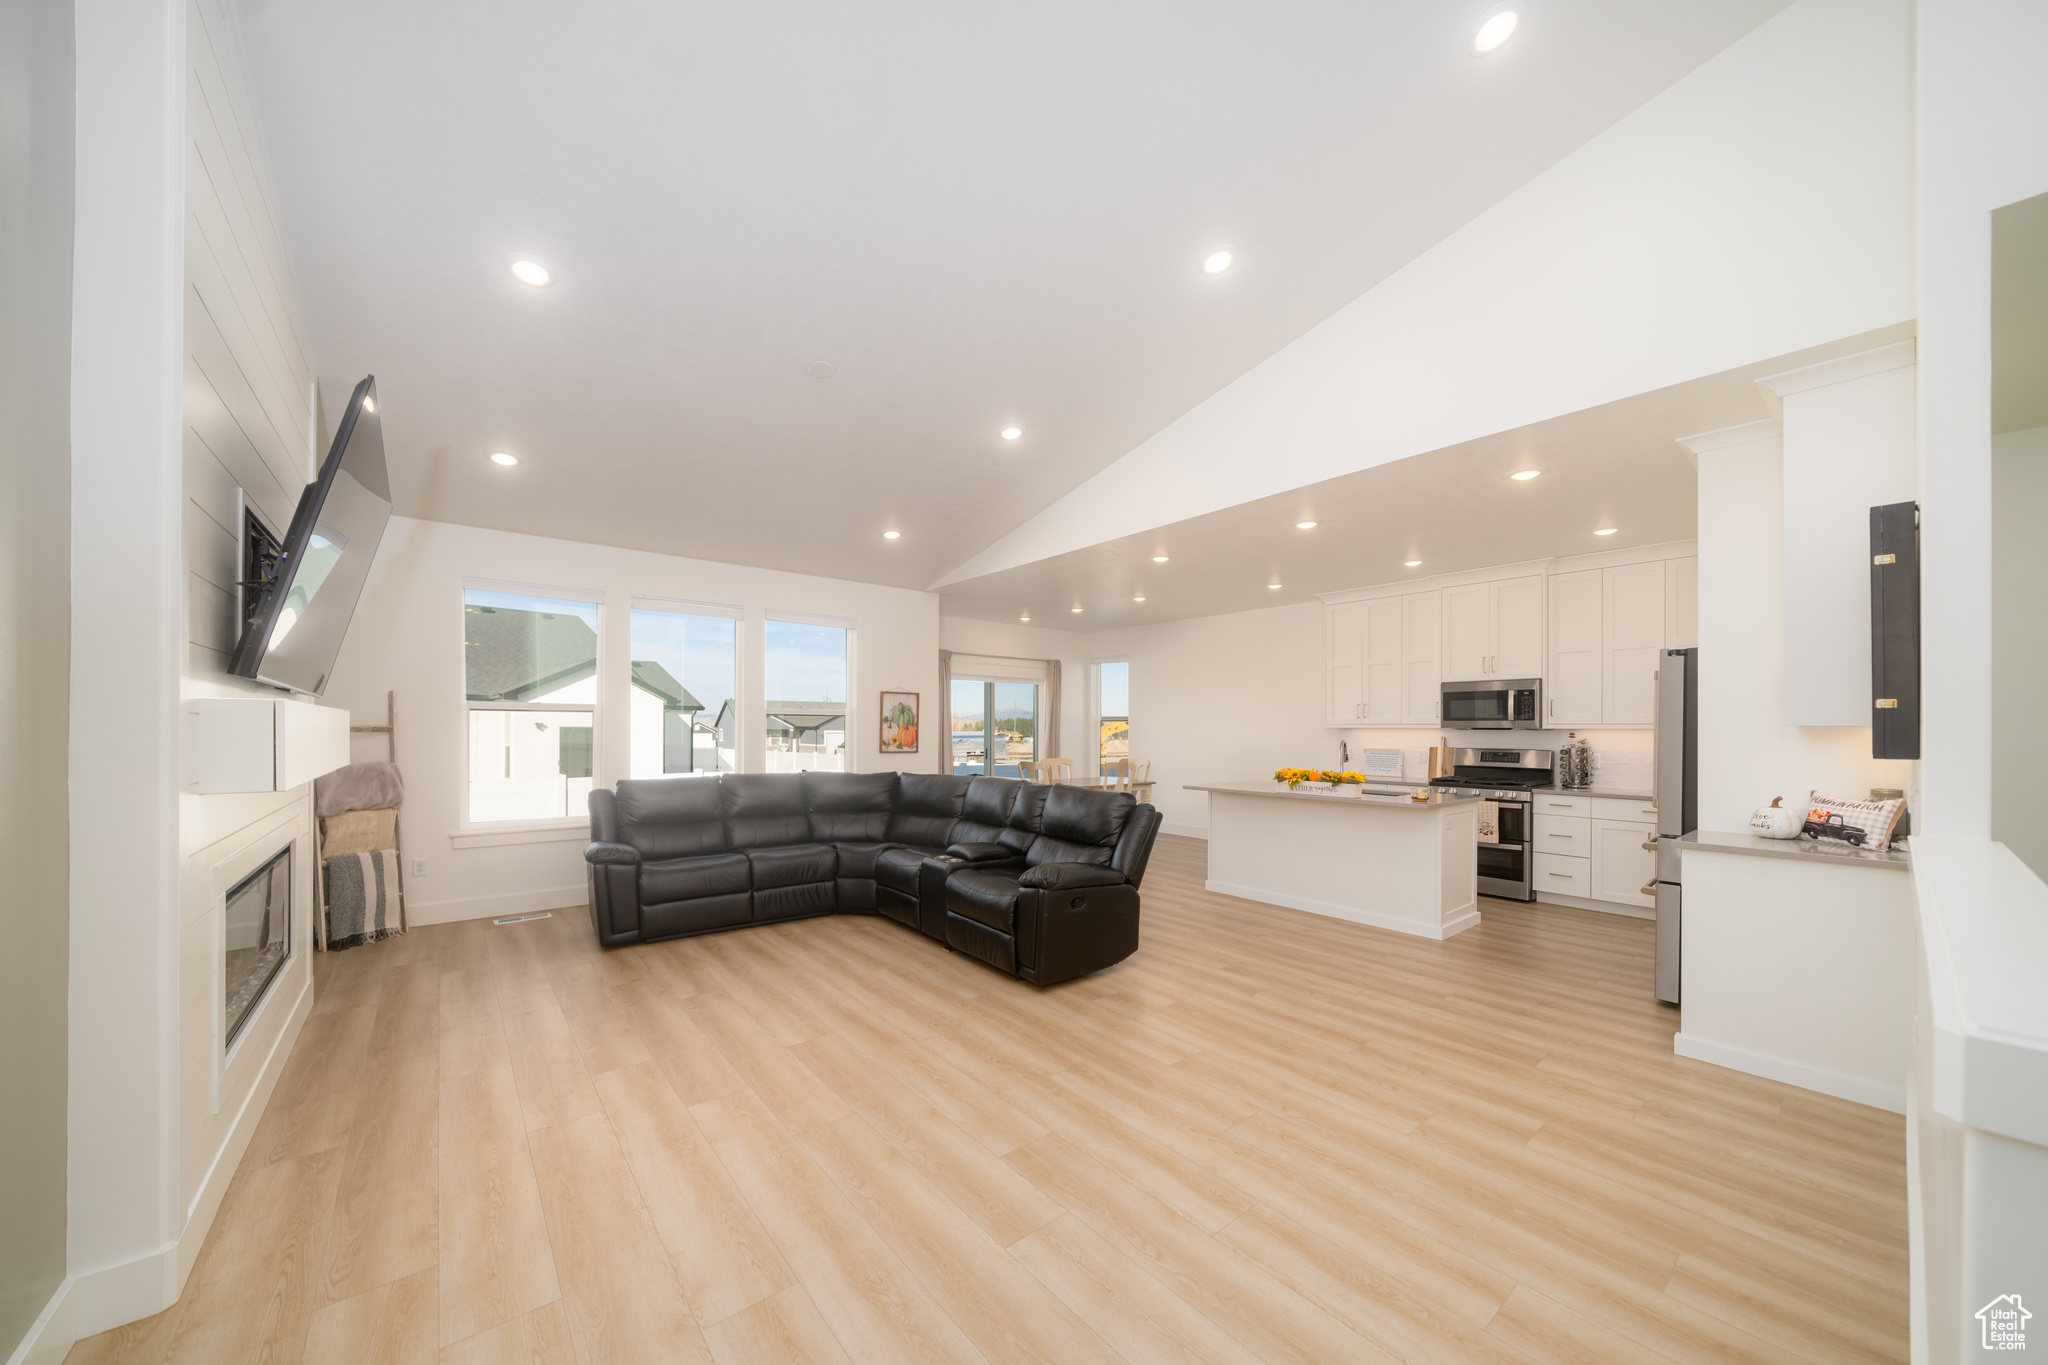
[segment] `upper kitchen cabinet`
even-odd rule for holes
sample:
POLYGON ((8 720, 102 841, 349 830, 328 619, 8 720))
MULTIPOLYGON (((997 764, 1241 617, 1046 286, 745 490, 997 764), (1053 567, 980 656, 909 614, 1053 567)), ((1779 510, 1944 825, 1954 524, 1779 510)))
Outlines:
POLYGON ((1553 575, 1548 579, 1550 660, 1545 675, 1545 719, 1547 727, 1593 726, 1603 722, 1603 571, 1594 569, 1553 575))
POLYGON ((1348 727, 1435 723, 1438 704, 1438 593, 1434 590, 1333 603, 1326 608, 1327 679, 1327 724, 1348 727))
POLYGON ((1673 649, 1693 648, 1698 646, 1698 557, 1694 556, 1665 561, 1665 647, 1673 649))
POLYGON ((1331 724, 1357 724, 1362 720, 1364 695, 1364 631, 1366 602, 1331 604, 1326 610, 1327 722, 1331 724))
POLYGON ((1441 592, 1442 648, 1442 681, 1541 677, 1544 667, 1544 575, 1538 574, 1446 587, 1441 592))
POLYGON ((1404 696, 1402 721, 1409 724, 1435 725, 1439 720, 1441 704, 1441 627, 1440 594, 1437 590, 1405 595, 1401 600, 1403 612, 1403 642, 1402 649, 1404 696))
POLYGON ((1602 657, 1603 723, 1611 725, 1649 725, 1655 722, 1656 675, 1666 639, 1667 564, 1661 560, 1602 569, 1602 657))

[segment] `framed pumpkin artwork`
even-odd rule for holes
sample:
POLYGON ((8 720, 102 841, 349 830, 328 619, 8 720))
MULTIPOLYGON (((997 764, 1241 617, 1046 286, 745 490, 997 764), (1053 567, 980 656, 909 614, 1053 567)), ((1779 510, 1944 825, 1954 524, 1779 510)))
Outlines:
POLYGON ((913 754, 918 752, 919 694, 915 692, 885 691, 881 693, 880 712, 882 719, 880 731, 880 752, 884 754, 913 754))

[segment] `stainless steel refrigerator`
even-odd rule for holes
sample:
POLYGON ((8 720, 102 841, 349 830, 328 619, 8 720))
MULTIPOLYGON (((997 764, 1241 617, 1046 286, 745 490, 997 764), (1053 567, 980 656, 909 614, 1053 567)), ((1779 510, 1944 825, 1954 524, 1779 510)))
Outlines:
POLYGON ((1680 1003, 1683 894, 1678 838, 1697 829, 1698 699, 1697 648, 1662 651, 1657 674, 1657 704, 1654 758, 1654 786, 1657 821, 1655 901, 1656 917, 1654 998, 1675 1005, 1680 1003))

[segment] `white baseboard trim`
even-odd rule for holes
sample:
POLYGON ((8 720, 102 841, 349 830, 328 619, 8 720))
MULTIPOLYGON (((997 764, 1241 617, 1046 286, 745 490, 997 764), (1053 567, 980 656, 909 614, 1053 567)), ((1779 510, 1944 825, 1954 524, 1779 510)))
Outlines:
POLYGON ((1656 918, 1654 909, 1634 907, 1618 903, 1602 901, 1550 892, 1537 892, 1537 902, 1560 905, 1639 919, 1652 920, 1656 918))
POLYGON ((28 1331, 7 1359, 6 1365, 60 1365, 79 1338, 75 1317, 77 1277, 68 1275, 56 1288, 28 1331))
POLYGON ((1340 905, 1212 880, 1203 882, 1206 890, 1380 928, 1438 940, 1445 939, 1479 924, 1481 916, 1476 906, 1469 906, 1450 915, 1442 926, 1427 925, 1418 921, 1383 915, 1340 905))
POLYGON ((1209 832, 1207 824, 1176 823, 1162 821, 1159 832, 1163 834, 1206 840, 1209 832))
POLYGON ((430 902, 409 901, 407 905, 407 924, 411 926, 446 923, 568 908, 581 908, 587 905, 588 890, 584 883, 571 887, 489 895, 430 902))
POLYGON ((1674 1035, 1673 1047, 1676 1054, 1900 1114, 1905 1113, 1905 1091, 1858 1077, 1690 1035, 1682 1031, 1674 1035))

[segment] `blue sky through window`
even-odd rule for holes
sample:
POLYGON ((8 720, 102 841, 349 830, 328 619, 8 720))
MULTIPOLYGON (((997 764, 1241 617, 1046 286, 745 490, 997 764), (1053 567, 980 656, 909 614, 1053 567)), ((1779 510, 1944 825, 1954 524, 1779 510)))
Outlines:
POLYGON ((810 625, 769 619, 765 623, 765 697, 771 701, 831 702, 844 705, 847 700, 847 631, 842 628, 810 625))
POLYGON ((632 613, 632 659, 653 661, 668 671, 706 708, 705 721, 713 719, 722 704, 734 696, 736 622, 729 618, 701 616, 658 610, 635 609, 632 613))
POLYGON ((1106 717, 1128 717, 1129 662, 1116 662, 1100 664, 1100 687, 1099 714, 1106 717))

